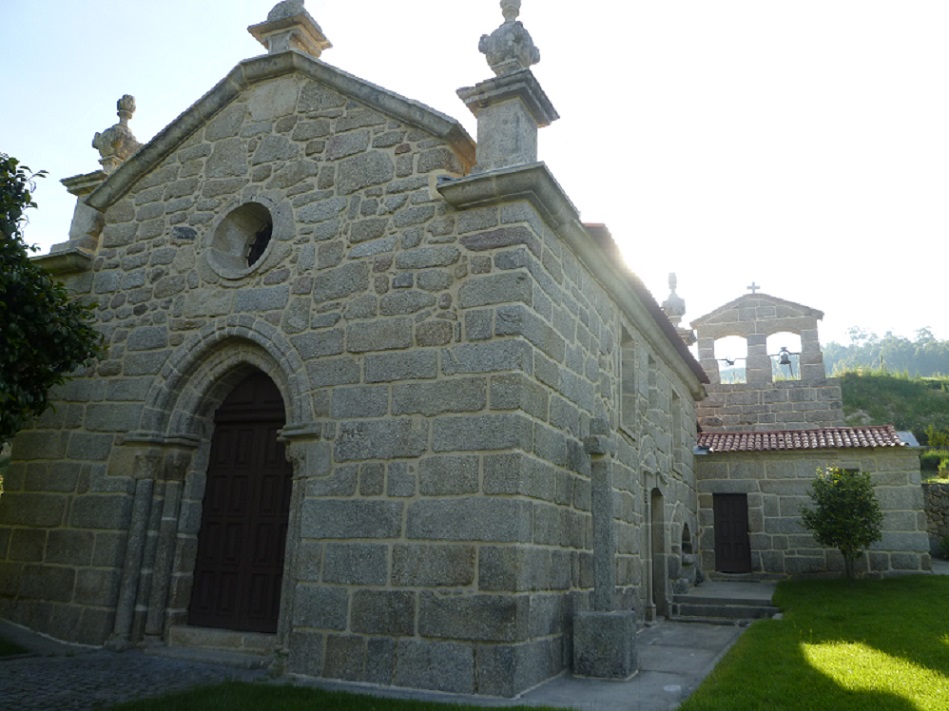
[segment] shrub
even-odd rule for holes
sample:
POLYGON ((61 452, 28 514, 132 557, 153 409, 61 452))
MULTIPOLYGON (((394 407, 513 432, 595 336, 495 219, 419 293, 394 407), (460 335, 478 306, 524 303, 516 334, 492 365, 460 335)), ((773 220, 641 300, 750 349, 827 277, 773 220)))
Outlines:
POLYGON ((803 509, 801 513, 804 526, 812 531, 816 541, 822 545, 836 547, 843 555, 847 579, 854 579, 854 563, 866 546, 881 539, 883 516, 868 473, 829 467, 818 471, 809 493, 815 505, 815 509, 803 509))
POLYGON ((920 453, 920 462, 922 470, 928 472, 935 472, 940 469, 949 466, 949 449, 930 449, 920 453))

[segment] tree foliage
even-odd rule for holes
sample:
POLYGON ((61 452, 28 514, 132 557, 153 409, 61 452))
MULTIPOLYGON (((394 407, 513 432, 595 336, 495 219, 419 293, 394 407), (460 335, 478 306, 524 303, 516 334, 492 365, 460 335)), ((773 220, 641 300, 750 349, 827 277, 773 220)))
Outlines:
POLYGON ((49 407, 48 392, 53 386, 64 382, 68 374, 94 357, 101 347, 101 337, 92 326, 91 307, 70 299, 65 288, 48 273, 29 259, 29 252, 37 250, 24 242, 23 227, 26 222, 25 210, 37 207, 32 196, 36 178, 45 176, 44 172, 33 174, 15 158, 0 153, 0 446, 31 420, 49 407))
POLYGON ((936 447, 949 446, 949 378, 942 377, 924 378, 913 378, 903 375, 893 375, 877 371, 845 372, 837 380, 841 387, 845 419, 847 424, 856 426, 893 424, 898 430, 911 430, 921 444, 936 447))
POLYGON ((833 342, 826 345, 823 350, 825 368, 829 375, 869 369, 891 373, 905 373, 912 376, 925 377, 940 375, 949 375, 949 341, 937 340, 929 327, 917 331, 915 341, 888 332, 882 337, 853 326, 849 331, 850 345, 843 345, 833 342))
POLYGON ((854 579, 854 564, 864 548, 881 539, 883 516, 869 473, 830 467, 818 471, 809 493, 816 508, 801 510, 804 526, 811 531, 819 544, 839 549, 845 561, 845 571, 848 579, 854 579))

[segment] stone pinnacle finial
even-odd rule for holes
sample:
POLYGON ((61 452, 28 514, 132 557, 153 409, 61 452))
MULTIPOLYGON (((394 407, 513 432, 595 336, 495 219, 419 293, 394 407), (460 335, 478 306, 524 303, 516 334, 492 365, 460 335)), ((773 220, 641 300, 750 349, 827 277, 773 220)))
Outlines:
POLYGON ((670 289, 670 296, 660 305, 663 311, 675 327, 679 324, 686 311, 686 306, 685 302, 680 296, 676 294, 677 278, 675 273, 670 273, 668 282, 670 289))
POLYGON ((124 95, 117 103, 117 114, 120 121, 103 132, 95 134, 92 144, 100 153, 100 163, 105 173, 110 173, 137 151, 142 145, 135 138, 128 126, 128 122, 132 117, 136 109, 135 98, 130 95, 124 95))
POLYGON ((284 0, 275 5, 267 17, 267 21, 273 21, 287 18, 301 13, 305 11, 304 0, 284 0))
POLYGON ((661 308, 672 324, 682 341, 688 346, 693 345, 696 341, 695 333, 689 328, 684 327, 680 325, 683 317, 686 312, 686 302, 676 293, 677 281, 677 277, 675 273, 670 273, 668 281, 670 289, 670 296, 662 303, 661 308))
POLYGON ((304 0, 284 0, 275 5, 268 15, 266 21, 249 27, 248 31, 273 54, 294 50, 318 59, 323 51, 332 47, 319 25, 305 9, 304 0))
POLYGON ((479 45, 479 50, 486 55, 488 63, 494 73, 499 76, 528 68, 540 61, 540 52, 522 23, 516 20, 520 12, 521 0, 501 0, 501 7, 505 22, 490 35, 482 35, 479 45))

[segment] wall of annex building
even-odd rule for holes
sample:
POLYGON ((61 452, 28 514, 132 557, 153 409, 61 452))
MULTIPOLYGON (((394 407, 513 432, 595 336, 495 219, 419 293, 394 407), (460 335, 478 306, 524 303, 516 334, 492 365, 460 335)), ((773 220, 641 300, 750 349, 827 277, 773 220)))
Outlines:
POLYGON ((858 561, 858 569, 881 575, 926 571, 930 568, 926 515, 924 511, 917 453, 913 450, 880 448, 860 450, 823 450, 819 452, 790 452, 711 454, 696 458, 699 498, 701 563, 705 574, 714 576, 716 571, 713 499, 715 494, 747 494, 752 565, 752 574, 766 577, 843 571, 843 561, 838 551, 820 547, 800 522, 800 509, 812 505, 807 493, 819 467, 838 467, 869 472, 884 514, 883 539, 870 546, 867 554, 858 561))

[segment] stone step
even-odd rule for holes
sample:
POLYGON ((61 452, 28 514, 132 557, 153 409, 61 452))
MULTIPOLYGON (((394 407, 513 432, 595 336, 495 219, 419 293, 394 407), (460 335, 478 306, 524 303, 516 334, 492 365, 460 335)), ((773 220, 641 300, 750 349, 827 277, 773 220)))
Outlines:
POLYGON ((723 597, 719 595, 703 595, 699 589, 689 594, 673 596, 673 601, 676 602, 706 605, 716 605, 720 604, 731 605, 771 606, 771 595, 767 590, 756 596, 752 595, 729 597, 723 597))
POLYGON ((216 664, 239 669, 252 670, 268 669, 274 661, 273 655, 266 655, 211 648, 192 648, 167 646, 169 647, 154 647, 145 649, 146 654, 195 662, 216 664))
POLYGON ((743 601, 731 601, 719 600, 712 602, 695 602, 690 600, 686 602, 673 602, 672 609, 672 618, 697 618, 711 620, 727 620, 732 621, 762 619, 772 617, 779 612, 778 608, 771 605, 748 604, 743 601))

